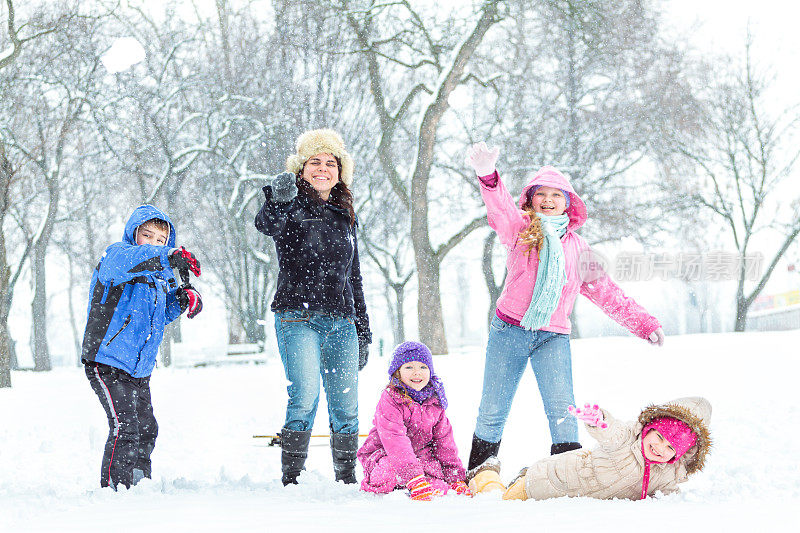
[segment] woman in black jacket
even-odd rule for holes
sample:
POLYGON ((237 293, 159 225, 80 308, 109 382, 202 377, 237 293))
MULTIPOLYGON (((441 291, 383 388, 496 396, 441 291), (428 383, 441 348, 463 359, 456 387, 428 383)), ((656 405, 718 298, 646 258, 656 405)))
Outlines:
POLYGON ((256 229, 274 239, 279 265, 277 289, 271 308, 275 315, 275 328, 279 351, 289 385, 286 418, 281 434, 283 485, 295 482, 304 465, 319 398, 319 383, 321 375, 327 399, 334 469, 337 482, 356 483, 355 465, 358 442, 358 372, 366 363, 371 336, 361 280, 356 233, 357 225, 350 189, 353 173, 353 163, 340 136, 331 129, 307 131, 297 139, 297 152, 287 159, 286 172, 275 177, 270 185, 263 188, 266 200, 255 220, 256 229))

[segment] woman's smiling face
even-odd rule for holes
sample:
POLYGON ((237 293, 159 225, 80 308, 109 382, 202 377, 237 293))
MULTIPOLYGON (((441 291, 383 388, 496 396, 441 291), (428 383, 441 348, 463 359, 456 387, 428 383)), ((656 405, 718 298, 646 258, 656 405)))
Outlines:
POLYGON ((327 201, 332 188, 339 183, 339 171, 337 159, 333 155, 326 153, 319 153, 308 159, 303 168, 302 174, 302 178, 310 184, 319 193, 323 200, 327 201))
POLYGON ((402 383, 411 388, 418 391, 424 388, 430 380, 430 370, 428 366, 423 363, 416 361, 411 361, 401 366, 399 370, 399 378, 402 383))
POLYGON ((561 189, 545 186, 541 186, 535 191, 531 197, 531 206, 535 212, 551 216, 555 216, 563 214, 566 209, 566 199, 561 189))

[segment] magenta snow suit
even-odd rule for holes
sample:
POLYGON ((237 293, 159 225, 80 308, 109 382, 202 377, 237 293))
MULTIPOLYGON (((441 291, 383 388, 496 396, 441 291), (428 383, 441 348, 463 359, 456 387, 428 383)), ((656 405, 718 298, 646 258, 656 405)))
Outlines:
POLYGON ((377 405, 372 428, 365 442, 358 451, 357 456, 364 470, 364 478, 361 484, 361 490, 378 493, 388 493, 399 487, 404 487, 408 481, 419 475, 425 475, 432 486, 445 492, 453 482, 465 479, 465 470, 459 457, 451 425, 435 394, 420 404, 390 386, 383 391, 377 405))

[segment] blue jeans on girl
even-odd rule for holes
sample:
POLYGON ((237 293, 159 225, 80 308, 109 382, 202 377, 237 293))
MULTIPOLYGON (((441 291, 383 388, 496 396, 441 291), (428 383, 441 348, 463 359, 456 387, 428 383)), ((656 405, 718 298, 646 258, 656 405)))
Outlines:
POLYGON ((488 337, 482 394, 475 434, 479 438, 485 441, 495 443, 500 441, 515 393, 528 361, 533 369, 539 388, 548 422, 553 443, 578 442, 578 426, 574 417, 568 416, 567 407, 574 403, 570 345, 568 335, 541 330, 531 331, 507 323, 495 316, 492 320, 488 337))
POLYGON ((279 351, 288 382, 288 401, 284 428, 296 431, 311 431, 318 406, 320 375, 327 399, 330 429, 332 433, 358 434, 358 342, 353 317, 338 317, 305 310, 284 310, 275 312, 275 327, 279 351))

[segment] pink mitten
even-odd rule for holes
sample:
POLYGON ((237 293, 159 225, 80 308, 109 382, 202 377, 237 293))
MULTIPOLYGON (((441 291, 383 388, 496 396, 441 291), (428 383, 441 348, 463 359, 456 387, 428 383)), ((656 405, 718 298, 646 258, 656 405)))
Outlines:
POLYGON ((590 426, 604 428, 608 428, 607 424, 603 422, 603 414, 598 405, 589 406, 591 404, 585 404, 583 408, 577 408, 573 405, 568 406, 568 412, 579 420, 590 426))

